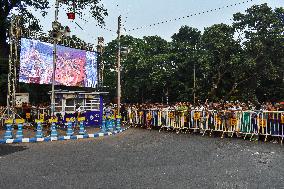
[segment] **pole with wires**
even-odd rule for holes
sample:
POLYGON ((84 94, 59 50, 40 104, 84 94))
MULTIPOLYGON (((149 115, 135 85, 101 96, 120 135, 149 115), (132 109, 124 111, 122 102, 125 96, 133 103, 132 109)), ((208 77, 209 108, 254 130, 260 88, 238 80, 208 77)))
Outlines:
POLYGON ((118 42, 118 46, 117 63, 117 115, 120 115, 120 109, 121 93, 121 82, 120 84, 121 77, 120 73, 121 69, 120 66, 121 68, 120 64, 121 60, 121 46, 120 42, 121 32, 121 14, 118 18, 118 30, 117 32, 118 36, 117 40, 118 42))
MULTIPOLYGON (((53 65, 52 80, 52 84, 51 101, 51 115, 54 116, 55 108, 55 73, 56 67, 57 51, 57 41, 56 36, 53 36, 54 41, 53 46, 53 65)), ((53 25, 53 30, 57 30, 58 17, 59 5, 59 0, 56 0, 55 9, 55 19, 53 25)))

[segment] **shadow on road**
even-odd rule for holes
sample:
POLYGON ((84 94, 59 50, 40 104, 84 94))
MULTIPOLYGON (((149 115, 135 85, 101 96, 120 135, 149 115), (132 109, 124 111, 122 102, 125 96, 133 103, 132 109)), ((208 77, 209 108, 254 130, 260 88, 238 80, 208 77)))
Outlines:
POLYGON ((2 144, 4 145, 0 145, 0 157, 3 156, 11 154, 16 152, 23 151, 27 149, 29 149, 25 146, 18 146, 12 145, 2 144))

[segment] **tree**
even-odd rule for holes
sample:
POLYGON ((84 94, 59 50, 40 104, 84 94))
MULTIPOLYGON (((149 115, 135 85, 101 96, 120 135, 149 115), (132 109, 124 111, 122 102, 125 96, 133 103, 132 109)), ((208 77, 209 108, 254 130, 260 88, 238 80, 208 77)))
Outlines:
MULTIPOLYGON (((13 10, 17 11, 22 18, 24 25, 28 28, 34 30, 41 30, 41 26, 39 24, 39 19, 34 16, 30 10, 32 8, 41 12, 43 17, 46 15, 49 7, 49 0, 38 0, 34 1, 28 0, 1 0, 0 3, 0 47, 1 51, 0 57, 7 57, 8 53, 8 47, 6 41, 8 37, 8 30, 10 25, 11 11, 13 10)), ((86 13, 82 12, 89 9, 89 11, 95 19, 96 18, 99 24, 102 25, 104 24, 104 16, 107 16, 107 11, 104 7, 100 2, 100 0, 87 0, 83 1, 78 1, 75 7, 70 6, 70 1, 60 1, 62 6, 62 4, 69 5, 67 8, 69 10, 74 8, 77 15, 81 16, 86 13)))
POLYGON ((174 82, 172 86, 174 93, 172 93, 170 99, 176 101, 187 101, 193 99, 192 96, 194 88, 193 83, 193 75, 194 63, 198 68, 198 57, 200 53, 198 47, 200 43, 201 33, 198 29, 187 26, 182 26, 177 33, 172 36, 171 49, 171 62, 174 64, 175 70, 174 74, 171 76, 174 82))
POLYGON ((284 42, 284 36, 283 38, 284 30, 284 11, 283 7, 273 10, 265 4, 255 5, 248 9, 247 9, 245 14, 239 13, 234 14, 234 27, 240 36, 244 37, 243 44, 246 54, 246 61, 250 61, 252 65, 254 65, 251 75, 254 78, 250 86, 250 90, 254 91, 254 95, 260 100, 269 100, 267 99, 277 100, 276 95, 279 99, 284 98, 284 83, 283 79, 284 67, 284 48, 283 50, 284 42))
POLYGON ((232 84, 231 82, 235 83, 237 79, 229 77, 232 71, 236 71, 234 68, 241 62, 237 60, 237 56, 240 51, 240 46, 238 42, 234 38, 234 28, 228 25, 224 24, 216 24, 212 26, 207 28, 206 27, 202 37, 202 43, 201 47, 205 52, 205 56, 200 63, 202 66, 202 71, 205 75, 205 79, 208 81, 207 86, 203 86, 203 88, 209 88, 208 95, 209 98, 216 99, 226 96, 228 88, 232 84))
MULTIPOLYGON (((158 85, 165 82, 164 79, 168 77, 168 76, 163 75, 167 73, 163 71, 167 66, 167 57, 169 53, 168 42, 161 38, 157 36, 148 36, 141 39, 134 38, 130 36, 122 36, 121 41, 121 47, 127 47, 131 49, 130 53, 126 55, 122 53, 121 72, 122 98, 123 102, 137 102, 156 101, 160 101, 163 96, 163 88, 166 84, 158 85)), ((116 66, 117 44, 117 40, 111 41, 106 48, 103 59, 105 60, 105 84, 109 86, 114 98, 116 95, 116 66)))
MULTIPOLYGON (((284 92, 284 68, 283 28, 284 19, 283 8, 276 8, 274 11, 265 4, 261 5, 253 6, 247 10, 245 14, 238 13, 234 15, 234 21, 233 25, 222 24, 215 24, 209 27, 205 28, 203 34, 195 28, 187 26, 182 26, 177 33, 173 34, 171 42, 168 42, 158 36, 146 36, 140 39, 129 36, 123 36, 121 40, 122 46, 130 47, 131 51, 127 56, 122 54, 122 98, 123 102, 160 102, 168 96, 170 102, 181 101, 193 101, 192 97, 193 89, 193 66, 196 66, 197 97, 201 100, 208 98, 215 100, 225 99, 226 100, 251 100, 255 99, 261 101, 270 99, 275 100, 284 100, 283 96, 284 92)), ((104 57, 106 61, 106 82, 110 87, 111 94, 116 97, 116 69, 117 41, 115 40, 108 44, 104 57)))

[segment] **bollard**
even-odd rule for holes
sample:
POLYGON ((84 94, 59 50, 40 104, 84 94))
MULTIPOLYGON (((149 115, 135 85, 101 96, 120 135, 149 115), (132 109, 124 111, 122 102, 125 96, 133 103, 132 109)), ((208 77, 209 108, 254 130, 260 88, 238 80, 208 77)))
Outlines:
POLYGON ((105 123, 105 131, 107 132, 109 128, 109 118, 106 118, 105 123))
POLYGON ((116 130, 120 130, 121 128, 120 117, 118 116, 116 120, 116 130))
POLYGON ((105 117, 103 117, 102 122, 101 128, 101 132, 104 132, 102 133, 106 132, 106 122, 105 117))
POLYGON ((108 131, 112 132, 113 130, 113 119, 110 117, 108 120, 108 127, 107 131, 108 131))
POLYGON ((85 129, 84 128, 84 123, 82 120, 80 123, 79 134, 81 135, 85 135, 86 133, 85 129))
POLYGON ((67 134, 66 132, 67 136, 72 136, 74 134, 72 124, 73 123, 69 121, 67 127, 67 134))
POLYGON ((18 125, 18 129, 16 133, 16 138, 20 139, 23 138, 23 126, 20 122, 18 125))
POLYGON ((112 120, 112 130, 113 132, 116 128, 116 122, 114 117, 112 120))
POLYGON ((57 131, 56 130, 56 126, 54 122, 53 122, 51 126, 51 137, 57 137, 58 135, 57 131))
POLYGON ((38 122, 37 125, 36 131, 37 129, 36 134, 36 138, 43 138, 43 134, 42 129, 41 122, 38 122))
POLYGON ((12 135, 12 125, 10 124, 6 124, 6 131, 4 137, 4 139, 12 139, 13 138, 12 135))

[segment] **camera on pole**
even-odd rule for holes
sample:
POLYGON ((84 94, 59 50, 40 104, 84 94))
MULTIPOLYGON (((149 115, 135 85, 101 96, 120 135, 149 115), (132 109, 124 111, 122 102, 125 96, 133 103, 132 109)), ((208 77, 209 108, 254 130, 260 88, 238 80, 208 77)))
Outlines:
POLYGON ((51 37, 56 40, 59 41, 60 41, 60 40, 62 37, 62 33, 60 32, 61 24, 58 22, 52 22, 52 28, 53 30, 51 32, 51 37))
POLYGON ((56 40, 59 41, 61 40, 63 36, 68 37, 70 36, 70 32, 71 32, 69 27, 67 26, 63 27, 59 22, 53 22, 52 25, 53 30, 51 32, 51 37, 56 40))
POLYGON ((71 30, 69 30, 71 29, 67 26, 66 25, 63 31, 65 37, 69 37, 70 35, 71 30))
POLYGON ((121 47, 121 53, 126 55, 130 53, 130 48, 126 47, 121 47))

